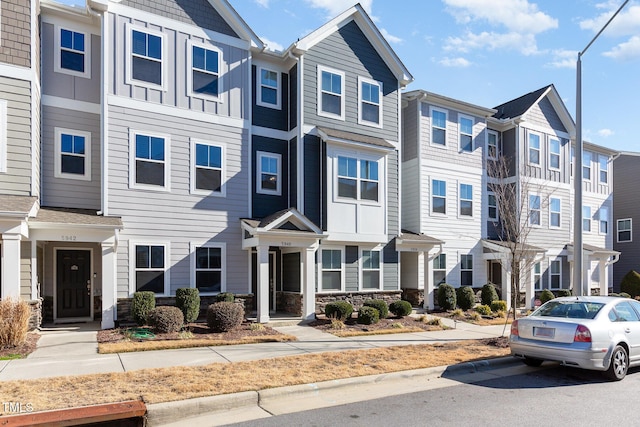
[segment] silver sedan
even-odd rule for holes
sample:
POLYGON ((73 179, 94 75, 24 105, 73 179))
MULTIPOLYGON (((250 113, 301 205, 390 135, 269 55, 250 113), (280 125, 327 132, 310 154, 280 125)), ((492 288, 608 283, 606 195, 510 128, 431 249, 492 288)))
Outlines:
POLYGON ((640 302, 628 298, 608 297, 560 297, 547 302, 528 316, 514 321, 511 326, 510 347, 512 355, 523 359, 524 363, 530 366, 540 366, 543 361, 557 361, 564 365, 586 369, 604 371, 608 377, 614 380, 621 380, 626 376, 629 367, 640 365, 640 302))

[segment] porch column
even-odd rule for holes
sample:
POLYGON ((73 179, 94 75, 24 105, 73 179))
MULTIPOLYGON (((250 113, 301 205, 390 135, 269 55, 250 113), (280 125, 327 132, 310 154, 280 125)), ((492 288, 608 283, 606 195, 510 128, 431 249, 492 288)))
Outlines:
POLYGON ((2 234, 2 264, 1 269, 2 279, 1 283, 2 287, 0 295, 3 299, 8 298, 20 298, 20 256, 21 234, 2 234))
POLYGON ((101 280, 102 284, 102 312, 101 329, 107 329, 114 328, 117 308, 117 287, 115 277, 116 277, 115 246, 115 242, 101 243, 102 255, 102 276, 101 280))
POLYGON ((511 266, 509 262, 501 262, 502 272, 502 299, 506 301, 507 306, 507 310, 511 309, 511 298, 512 300, 511 283, 512 277, 511 266))
POLYGON ((302 255, 303 259, 303 264, 302 262, 303 270, 303 295, 302 314, 304 319, 313 320, 315 313, 315 257, 316 247, 311 248, 306 248, 302 255))
POLYGON ((583 264, 583 285, 582 283, 583 291, 583 295, 587 296, 591 296, 591 282, 590 278, 591 264, 591 258, 587 255, 582 257, 584 261, 583 264))
POLYGON ((418 289, 422 288, 424 293, 423 309, 434 310, 434 286, 432 274, 429 268, 430 260, 428 254, 422 251, 417 253, 418 259, 417 261, 418 265, 418 289))
POLYGON ((608 274, 605 273, 607 268, 606 264, 606 260, 602 259, 599 259, 598 264, 599 275, 600 293, 601 296, 608 296, 608 274))
POLYGON ((260 323, 265 323, 269 322, 269 246, 262 245, 256 247, 257 251, 257 321, 260 323))
POLYGON ((534 283, 532 279, 532 271, 530 270, 527 275, 526 281, 525 296, 525 308, 529 309, 533 308, 535 298, 534 283))

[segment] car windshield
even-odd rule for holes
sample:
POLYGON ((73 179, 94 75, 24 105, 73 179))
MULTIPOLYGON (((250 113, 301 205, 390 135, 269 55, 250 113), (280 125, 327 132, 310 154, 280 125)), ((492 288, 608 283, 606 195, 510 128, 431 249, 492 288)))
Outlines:
POLYGON ((605 304, 603 303, 579 301, 555 301, 551 300, 532 313, 532 316, 551 317, 557 317, 583 319, 593 319, 605 304))

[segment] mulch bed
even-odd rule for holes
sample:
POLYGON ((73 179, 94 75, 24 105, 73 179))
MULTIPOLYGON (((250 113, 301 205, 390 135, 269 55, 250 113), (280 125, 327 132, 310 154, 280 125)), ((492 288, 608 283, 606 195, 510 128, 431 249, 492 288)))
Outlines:
POLYGON ((380 319, 379 323, 368 325, 358 324, 356 318, 354 317, 344 321, 345 329, 337 330, 331 327, 331 320, 322 315, 317 315, 317 319, 309 324, 309 325, 325 332, 355 331, 369 332, 373 332, 385 330, 393 330, 399 333, 406 332, 406 329, 417 328, 427 331, 442 330, 442 326, 430 325, 412 317, 407 316, 398 318, 392 317, 384 319, 380 319), (393 324, 401 324, 403 327, 394 327, 393 324))
POLYGON ((16 355, 20 355, 20 358, 24 358, 35 350, 40 336, 38 333, 32 332, 28 334, 24 343, 18 346, 12 347, 0 347, 0 359, 5 358, 16 355))

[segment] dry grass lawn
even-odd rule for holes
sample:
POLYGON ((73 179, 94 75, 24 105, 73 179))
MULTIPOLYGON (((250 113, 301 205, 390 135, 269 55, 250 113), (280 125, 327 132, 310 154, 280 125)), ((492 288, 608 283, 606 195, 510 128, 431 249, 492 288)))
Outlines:
POLYGON ((419 345, 292 356, 246 362, 212 364, 200 367, 178 367, 142 370, 122 373, 102 374, 2 382, 0 389, 0 401, 29 402, 38 411, 140 399, 147 403, 156 403, 308 383, 406 370, 425 368, 504 356, 510 353, 505 338, 469 341, 436 345, 419 345))

